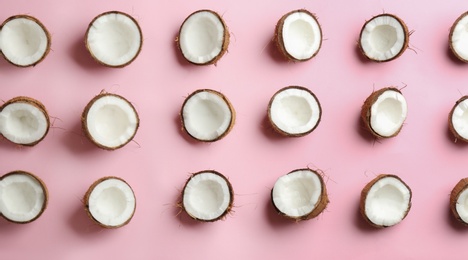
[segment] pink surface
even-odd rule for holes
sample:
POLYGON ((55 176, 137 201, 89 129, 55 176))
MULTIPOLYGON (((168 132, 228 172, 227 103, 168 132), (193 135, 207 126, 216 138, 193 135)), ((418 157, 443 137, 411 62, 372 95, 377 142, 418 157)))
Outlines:
POLYGON ((467 92, 468 66, 455 61, 448 51, 447 38, 452 22, 468 8, 462 1, 371 1, 367 0, 345 1, 141 1, 52 1, 2 0, 0 20, 22 13, 30 14, 43 22, 52 34, 52 51, 44 61, 34 68, 20 69, 0 60, 0 99, 7 100, 18 95, 27 95, 42 101, 55 119, 53 127, 42 143, 32 148, 20 148, 6 141, 0 142, 0 175, 18 169, 33 172, 46 182, 50 193, 49 206, 43 215, 31 224, 19 225, 0 220, 0 250, 2 259, 249 259, 293 259, 298 258, 355 259, 462 259, 468 240, 468 229, 456 223, 448 211, 449 192, 460 179, 467 176, 466 163, 468 146, 454 143, 447 126, 447 116, 454 102, 467 92), (97 15, 110 9, 129 13, 140 22, 145 40, 140 56, 127 68, 109 69, 96 64, 83 47, 83 36, 88 24, 97 15), (114 152, 103 151, 93 146, 81 133, 80 116, 86 103, 103 89, 125 97, 134 103, 140 115, 141 126, 133 142, 114 152), (291 170, 304 167, 318 168, 325 172, 331 204, 317 219, 296 223, 285 220, 275 213, 269 201, 270 190, 277 178, 291 170), (210 88, 223 92, 232 102, 237 112, 237 123, 226 139, 210 144, 194 143, 180 131, 178 115, 184 97, 198 88, 210 88), (176 49, 174 40, 181 22, 192 12, 203 8, 214 9, 222 14, 232 34, 229 51, 216 66, 197 67, 184 62, 176 49), (198 223, 179 213, 176 204, 179 192, 190 173, 213 168, 229 177, 236 193, 234 213, 222 221, 214 223, 198 223), (324 116, 317 129, 308 136, 294 139, 282 138, 273 133, 266 119, 266 107, 272 94, 282 87, 295 84, 310 88, 321 101, 324 116), (407 218, 397 226, 382 230, 371 229, 357 212, 361 189, 378 173, 398 174, 413 190, 413 206, 407 218), (101 230, 87 218, 80 200, 91 183, 106 175, 120 176, 132 186, 137 196, 137 209, 131 224, 116 230, 101 230), (282 60, 271 42, 275 23, 285 12, 305 7, 319 17, 325 39, 318 55, 311 61, 293 64, 282 60), (365 61, 358 53, 356 42, 363 22, 384 11, 400 16, 414 32, 410 40, 411 48, 395 61, 379 64, 365 61), (408 119, 400 135, 393 139, 376 142, 362 128, 359 120, 360 106, 372 90, 392 85, 403 89, 409 108, 408 119))

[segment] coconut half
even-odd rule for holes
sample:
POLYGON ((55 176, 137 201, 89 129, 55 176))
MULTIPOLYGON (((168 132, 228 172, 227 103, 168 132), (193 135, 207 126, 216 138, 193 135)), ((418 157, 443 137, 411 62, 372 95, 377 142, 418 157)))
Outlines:
POLYGON ((180 205, 185 212, 193 219, 205 222, 213 222, 221 219, 229 213, 233 205, 234 195, 232 187, 227 178, 220 173, 212 170, 205 171, 201 171, 194 174, 188 179, 183 189, 180 205))
POLYGON ((449 46, 454 55, 460 60, 464 62, 468 62, 468 32, 466 29, 468 26, 468 12, 465 12, 459 17, 455 21, 451 28, 449 36, 449 46))
POLYGON ((189 62, 196 65, 204 65, 215 64, 224 55, 228 48, 230 36, 227 26, 219 14, 210 10, 199 10, 189 15, 180 27, 178 38, 176 40, 178 46, 182 53, 184 58, 189 62))
POLYGON ((194 92, 187 97, 184 102, 180 113, 183 130, 189 134, 194 139, 205 142, 211 142, 219 140, 228 134, 234 125, 235 121, 235 111, 228 99, 221 93, 210 89, 202 89, 194 92))
POLYGON ((463 224, 468 225, 468 178, 464 178, 459 181, 452 190, 450 198, 450 208, 455 218, 463 224))
POLYGON ((306 88, 297 86, 290 86, 282 89, 275 93, 271 99, 268 106, 268 118, 274 129, 285 136, 298 137, 306 135, 313 131, 318 125, 320 121, 322 112, 320 104, 315 94, 306 88))
POLYGON ((378 176, 364 187, 361 194, 360 207, 361 214, 371 225, 380 228, 389 227, 400 223, 407 215, 411 207, 411 203, 412 193, 408 185, 395 175, 383 174, 378 176))
POLYGON ((393 87, 387 87, 374 92, 367 98, 362 107, 361 112, 361 117, 369 131, 375 136, 379 138, 387 138, 396 136, 400 131, 407 117, 407 104, 406 100, 402 94, 401 91, 393 87))
POLYGON ((22 224, 31 222, 39 218, 46 208, 48 200, 48 193, 47 188, 43 181, 36 176, 30 173, 22 171, 15 171, 7 174, 0 178, 0 214, 8 221, 22 224))
POLYGON ((298 169, 280 177, 275 183, 271 193, 271 200, 275 208, 280 214, 297 221, 302 220, 307 220, 316 217, 325 209, 329 202, 325 184, 321 175, 315 171, 308 169, 298 169))
POLYGON ((374 17, 365 23, 360 33, 359 46, 363 55, 372 61, 381 62, 391 61, 401 56, 408 46, 409 42, 409 34, 407 26, 401 19, 394 15, 390 14, 382 14, 374 17))
POLYGON ((457 140, 461 140, 468 143, 468 96, 464 96, 458 100, 452 109, 449 114, 449 128, 457 140))
POLYGON ((0 51, 6 60, 13 65, 20 67, 27 67, 36 65, 44 59, 50 51, 51 41, 51 37, 45 26, 37 19, 31 16, 25 15, 18 15, 8 18, 0 27, 0 51))
POLYGON ((86 32, 85 41, 86 46, 92 57, 101 64, 110 67, 123 67, 128 65, 136 59, 140 52, 143 44, 142 36, 142 32, 140 27, 135 19, 129 15, 125 13, 117 11, 111 11, 100 14, 92 20, 86 32))
POLYGON ((28 146, 33 146, 43 140, 47 134, 50 126, 49 116, 43 104, 37 100, 33 99, 34 98, 20 96, 12 99, 3 104, 0 108, 0 134, 8 140, 16 144, 28 146))
POLYGON ((99 179, 90 186, 84 197, 85 209, 89 217, 99 225, 105 228, 116 228, 124 226, 130 222, 136 210, 136 198, 134 192, 127 182, 120 178, 111 176, 99 179))
POLYGON ((124 146, 134 138, 139 126, 139 119, 138 114, 132 104, 123 97, 115 94, 106 93, 102 93, 92 99, 85 108, 82 115, 82 127, 85 134, 94 144, 100 148, 108 150, 114 150, 124 146))
POLYGON ((316 17, 308 11, 304 9, 292 11, 283 16, 277 23, 275 31, 275 41, 280 52, 288 59, 294 61, 307 61, 314 57, 320 49, 322 42, 322 31, 316 17))

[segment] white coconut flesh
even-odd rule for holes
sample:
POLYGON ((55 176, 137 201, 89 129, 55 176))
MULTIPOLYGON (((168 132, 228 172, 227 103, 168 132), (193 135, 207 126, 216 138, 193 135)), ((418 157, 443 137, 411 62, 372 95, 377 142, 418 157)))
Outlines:
POLYGON ((200 11, 194 13, 187 18, 181 27, 179 37, 179 46, 185 58, 189 61, 196 64, 206 64, 213 60, 222 53, 225 42, 225 30, 227 30, 224 23, 218 15, 211 11, 200 11))
POLYGON ((373 185, 369 190, 365 199, 365 213, 367 218, 373 223, 378 226, 393 226, 403 220, 407 213, 410 207, 411 192, 405 184, 400 180, 394 177, 388 176, 390 177, 384 177, 373 184, 373 185))
POLYGON ((363 51, 366 56, 373 60, 381 61, 385 61, 393 59, 401 53, 405 47, 407 34, 404 25, 396 18, 390 15, 380 15, 367 22, 361 33, 360 44, 363 51))
POLYGON ((306 60, 312 58, 320 49, 322 38, 320 27, 316 19, 307 12, 301 11, 293 12, 286 17, 283 23, 282 32, 283 43, 286 52, 296 60, 306 60))
POLYGON ((407 105, 406 100, 402 94, 394 90, 387 90, 382 93, 372 105, 370 109, 371 114, 370 119, 370 125, 373 131, 380 136, 387 137, 395 135, 401 128, 407 116, 407 105))
POLYGON ((322 184, 320 179, 317 174, 310 170, 297 170, 279 178, 274 185, 272 193, 272 199, 275 206, 278 210, 287 216, 297 218, 306 216, 312 212, 315 208, 320 199, 322 192, 322 184))
POLYGON ((19 173, 15 173, 5 176, 0 182, 0 213, 6 218, 12 221, 21 223, 22 222, 29 222, 39 216, 42 212, 44 208, 44 204, 46 203, 46 193, 41 183, 28 174, 19 173))
POLYGON ((275 94, 270 104, 269 111, 270 120, 271 120, 273 124, 283 132, 287 134, 298 135, 310 132, 316 127, 320 119, 321 113, 321 109, 318 101, 314 95, 309 91, 304 89, 291 87, 284 89, 275 94))
POLYGON ((459 136, 460 136, 464 139, 468 139, 468 99, 464 99, 464 100, 460 102, 454 107, 451 118, 451 121, 453 128, 459 136))
POLYGON ((186 100, 182 109, 183 124, 188 134, 196 139, 204 141, 214 141, 225 135, 230 128, 234 117, 233 112, 230 105, 219 93, 211 91, 199 91, 192 95, 186 100))
POLYGON ((47 115, 39 108, 31 103, 23 102, 13 102, 4 107, 0 112, 0 133, 7 139, 16 144, 30 144, 35 143, 43 138, 47 132, 49 127, 47 115))
POLYGON ((47 54, 49 46, 49 39, 47 31, 37 22, 32 19, 29 19, 24 17, 18 16, 18 18, 14 18, 6 22, 0 30, 0 49, 7 60, 16 65, 21 66, 30 66, 35 64, 38 62, 47 54))
POLYGON ((97 17, 89 27, 86 38, 87 46, 93 57, 103 64, 115 67, 123 66, 134 60, 139 53, 142 45, 142 37, 140 29, 138 25, 134 19, 125 14, 116 12, 108 12, 97 17))
POLYGON ((213 172, 201 172, 192 176, 185 186, 183 193, 183 207, 187 214, 196 219, 204 221, 211 221, 216 220, 223 216, 230 208, 232 200, 231 195, 232 197, 230 186, 225 178, 213 172))
POLYGON ((456 207, 455 207, 458 214, 458 215, 463 222, 468 223, 468 189, 465 189, 459 193, 456 203, 456 207))
POLYGON ((89 195, 87 203, 89 212, 95 220, 104 226, 113 227, 118 227, 127 223, 133 216, 136 206, 136 199, 132 189, 126 182, 116 178, 109 178, 102 181, 96 185, 89 195))
POLYGON ((459 18, 452 28, 450 39, 451 48, 458 57, 465 61, 468 61, 468 29, 467 31, 468 25, 468 15, 464 14, 461 18, 459 18))
POLYGON ((139 122, 138 116, 133 106, 127 100, 115 95, 104 95, 93 102, 87 113, 86 119, 86 126, 89 134, 95 142, 104 147, 111 148, 117 148, 129 142, 135 134, 137 130, 139 122))

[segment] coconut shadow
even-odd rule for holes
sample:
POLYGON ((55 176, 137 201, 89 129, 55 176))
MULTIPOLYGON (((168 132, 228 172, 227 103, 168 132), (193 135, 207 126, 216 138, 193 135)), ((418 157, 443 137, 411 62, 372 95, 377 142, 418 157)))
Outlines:
POLYGON ((182 197, 182 192, 179 188, 175 189, 177 192, 174 196, 174 204, 170 204, 171 210, 171 216, 174 216, 179 222, 181 226, 188 227, 202 227, 203 224, 207 224, 205 222, 199 221, 192 218, 184 211, 181 205, 182 197))
POLYGON ((82 132, 82 125, 81 121, 77 121, 71 130, 65 131, 63 138, 62 136, 62 141, 69 150, 75 154, 83 154, 92 152, 96 152, 101 150, 90 142, 82 132))
POLYGON ((459 140, 454 136, 449 127, 447 123, 445 134, 446 132, 446 137, 449 142, 455 147, 459 148, 460 149, 468 149, 468 143, 462 140, 459 140))
POLYGON ((73 210, 68 219, 68 223, 72 230, 76 233, 81 236, 94 235, 92 234, 102 233, 106 230, 99 226, 92 221, 87 214, 85 210, 83 202, 79 200, 78 206, 73 210))
POLYGON ((275 39, 273 36, 272 38, 268 38, 268 41, 265 46, 265 49, 268 55, 272 60, 273 61, 279 64, 286 64, 292 62, 292 61, 287 60, 280 52, 276 44, 275 39))
POLYGON ((174 125, 176 129, 176 131, 178 131, 180 136, 188 143, 195 146, 197 145, 201 145, 205 144, 208 145, 213 142, 205 142, 199 141, 190 136, 183 128, 182 125, 180 114, 176 114, 174 117, 174 125))
POLYGON ((458 66, 463 67, 468 66, 468 64, 467 63, 462 61, 463 60, 458 59, 452 51, 449 45, 447 43, 446 48, 446 57, 454 64, 458 66))
POLYGON ((360 63, 365 65, 369 64, 378 63, 378 62, 373 61, 369 59, 363 54, 361 49, 358 42, 357 44, 356 42, 354 50, 356 56, 360 63))
POLYGON ((262 135, 271 141, 286 141, 288 140, 300 138, 301 137, 289 137, 282 135, 276 131, 274 129, 271 124, 267 114, 265 114, 261 121, 259 128, 262 133, 262 135))
POLYGON ((354 221, 355 227, 359 230, 364 233, 372 233, 377 232, 382 229, 386 229, 384 228, 380 228, 374 227, 367 222, 361 212, 360 207, 360 200, 358 200, 357 204, 355 208, 356 208, 354 216, 354 221))
POLYGON ((355 129, 361 138, 368 142, 373 144, 376 142, 378 142, 378 139, 372 135, 365 125, 364 126, 364 121, 363 123, 362 119, 360 114, 356 119, 355 129))
POLYGON ((267 220, 267 223, 273 228, 285 228, 294 226, 304 221, 295 221, 284 216, 279 213, 274 206, 271 200, 271 196, 268 196, 268 198, 265 203, 264 213, 267 220))
POLYGON ((446 215, 446 221, 448 225, 449 226, 455 231, 461 234, 466 234, 468 231, 468 225, 465 225, 458 220, 456 219, 451 210, 450 205, 451 204, 447 203, 447 210, 445 211, 446 215))
POLYGON ((92 71, 98 70, 100 71, 97 72, 102 73, 102 71, 116 69, 114 68, 110 68, 100 64, 92 58, 91 54, 90 54, 85 45, 85 41, 84 36, 83 36, 76 39, 71 46, 69 50, 70 55, 75 62, 77 64, 84 69, 92 71))

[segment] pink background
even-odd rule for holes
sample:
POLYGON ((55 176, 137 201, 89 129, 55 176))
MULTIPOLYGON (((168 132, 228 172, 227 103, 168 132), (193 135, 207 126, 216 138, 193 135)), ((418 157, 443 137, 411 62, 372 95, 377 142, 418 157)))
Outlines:
POLYGON ((33 172, 44 180, 50 191, 49 207, 37 221, 26 225, 12 224, 0 219, 0 250, 2 259, 214 259, 286 259, 323 257, 330 259, 463 259, 468 241, 468 229, 454 222, 448 207, 450 191, 460 179, 467 176, 468 145, 456 144, 448 131, 447 116, 455 101, 468 92, 468 66, 455 60, 449 52, 447 42, 450 27, 457 17, 468 9, 461 1, 377 1, 373 0, 337 1, 243 1, 162 1, 57 1, 2 0, 0 20, 22 13, 33 15, 43 22, 52 34, 52 51, 44 61, 34 68, 20 69, 0 60, 0 98, 5 101, 18 95, 27 95, 42 101, 55 119, 52 129, 42 143, 32 148, 18 147, 4 140, 0 142, 0 175, 19 169, 33 172), (139 57, 128 67, 121 69, 104 68, 93 61, 83 46, 83 36, 88 24, 97 15, 110 9, 129 13, 139 21, 144 35, 144 45, 139 57), (140 114, 141 126, 133 142, 118 151, 108 152, 94 147, 81 133, 80 118, 82 110, 89 100, 103 89, 123 96, 133 102, 140 114), (331 204, 317 219, 296 223, 283 219, 275 213, 269 201, 269 191, 278 177, 302 166, 320 169, 325 172, 331 204), (237 124, 224 140, 210 144, 196 143, 181 132, 178 115, 184 97, 198 88, 210 88, 223 92, 232 102, 237 112, 237 124), (228 53, 214 66, 197 67, 184 62, 176 49, 174 39, 183 20, 192 12, 207 7, 222 14, 232 34, 228 53), (236 193, 234 213, 222 221, 214 223, 198 223, 179 213, 175 205, 180 191, 189 174, 205 169, 214 169, 228 176, 236 193), (274 92, 287 85, 300 85, 310 88, 320 100, 323 110, 322 122, 309 136, 293 139, 283 138, 274 133, 266 120, 266 106, 274 92), (407 218, 397 226, 382 230, 371 229, 358 214, 360 193, 363 186, 380 173, 398 174, 413 190, 413 206, 407 218), (137 210, 130 224, 117 230, 101 230, 87 218, 80 200, 92 182, 109 174, 126 179, 137 195, 137 210), (271 41, 275 24, 284 13, 305 7, 318 16, 324 35, 322 49, 312 61, 296 64, 283 61, 271 41), (384 11, 400 16, 414 32, 410 39, 410 48, 397 60, 382 64, 367 62, 359 54, 356 44, 361 27, 366 20, 384 11), (396 138, 376 142, 362 127, 359 120, 360 106, 372 90, 387 86, 401 87, 410 108, 406 125, 396 138))

